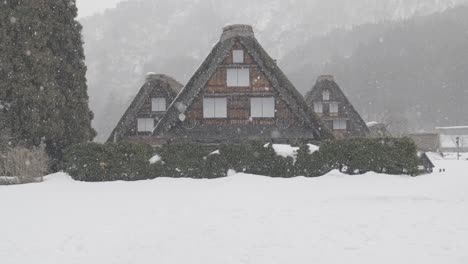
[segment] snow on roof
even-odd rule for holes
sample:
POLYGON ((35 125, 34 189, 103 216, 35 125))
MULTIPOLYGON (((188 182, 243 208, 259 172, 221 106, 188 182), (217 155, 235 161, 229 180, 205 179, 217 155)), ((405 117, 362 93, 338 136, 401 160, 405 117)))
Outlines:
POLYGON ((369 122, 365 124, 369 127, 375 126, 381 123, 377 122, 373 121, 374 122, 369 122))
POLYGON ((462 129, 468 129, 468 126, 453 126, 451 127, 436 127, 436 130, 447 130, 462 129))

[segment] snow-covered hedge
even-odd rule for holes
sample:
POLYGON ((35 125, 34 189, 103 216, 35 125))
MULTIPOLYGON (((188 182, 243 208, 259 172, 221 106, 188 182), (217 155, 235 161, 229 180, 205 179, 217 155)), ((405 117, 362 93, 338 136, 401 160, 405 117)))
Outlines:
POLYGON ((323 175, 334 169, 338 169, 347 174, 359 174, 371 171, 392 174, 416 174, 418 161, 415 144, 409 139, 350 139, 324 142, 318 151, 311 151, 310 145, 306 144, 301 145, 295 157, 278 155, 272 144, 263 142, 246 142, 242 144, 226 144, 218 146, 210 146, 199 144, 169 144, 156 149, 149 146, 122 142, 102 145, 95 143, 82 144, 71 147, 65 153, 64 170, 77 180, 90 181, 134 180, 151 179, 158 177, 218 178, 226 176, 229 170, 274 177, 288 177, 301 176, 314 177, 323 175))
POLYGON ((150 172, 158 164, 151 164, 147 161, 153 154, 153 150, 151 146, 145 145, 122 142, 122 143, 101 144, 95 143, 85 143, 72 146, 65 150, 64 157, 64 162, 61 167, 76 180, 97 182, 102 181, 127 180, 139 180, 153 178, 157 177, 150 172))
POLYGON ((354 139, 340 140, 324 142, 320 148, 316 155, 312 156, 312 163, 314 164, 312 170, 322 172, 332 169, 338 169, 347 174, 360 174, 372 171, 377 173, 398 174, 405 174, 416 175, 418 172, 418 166, 419 160, 415 143, 410 138, 384 138, 380 139, 360 138, 354 139))

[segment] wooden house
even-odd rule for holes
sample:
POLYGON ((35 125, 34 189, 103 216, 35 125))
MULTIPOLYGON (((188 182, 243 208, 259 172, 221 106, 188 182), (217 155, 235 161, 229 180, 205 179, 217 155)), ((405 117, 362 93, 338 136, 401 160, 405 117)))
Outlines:
POLYGON ((369 133, 369 129, 366 124, 342 91, 331 75, 325 75, 319 77, 315 85, 307 94, 305 99, 310 108, 320 117, 329 129, 333 131, 335 138, 366 137, 369 133))
POLYGON ((156 125, 152 135, 148 135, 144 141, 153 145, 185 141, 214 144, 228 142, 239 142, 250 139, 273 140, 277 142, 285 142, 299 140, 320 140, 334 137, 316 114, 308 106, 303 97, 280 69, 276 63, 262 47, 255 37, 252 27, 247 25, 233 25, 224 28, 222 36, 211 52, 176 98, 156 125))
POLYGON ((114 142, 124 140, 145 142, 149 136, 151 136, 155 126, 159 122, 166 112, 167 108, 172 102, 183 87, 184 86, 169 76, 158 74, 148 74, 145 82, 128 108, 109 137, 108 142, 114 142))

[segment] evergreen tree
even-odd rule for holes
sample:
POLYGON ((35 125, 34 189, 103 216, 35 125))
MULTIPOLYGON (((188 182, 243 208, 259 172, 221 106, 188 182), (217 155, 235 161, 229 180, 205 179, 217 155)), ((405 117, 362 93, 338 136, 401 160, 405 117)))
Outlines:
POLYGON ((28 146, 38 146, 42 142, 46 142, 49 155, 56 159, 60 159, 64 148, 72 144, 92 140, 96 134, 91 127, 92 114, 89 109, 85 74, 84 55, 81 38, 81 25, 75 20, 77 13, 75 1, 65 0, 7 0, 0 3, 0 28, 1 32, 0 47, 0 74, 2 78, 0 82, 0 100, 10 106, 5 112, 6 118, 15 142, 24 144, 28 146))

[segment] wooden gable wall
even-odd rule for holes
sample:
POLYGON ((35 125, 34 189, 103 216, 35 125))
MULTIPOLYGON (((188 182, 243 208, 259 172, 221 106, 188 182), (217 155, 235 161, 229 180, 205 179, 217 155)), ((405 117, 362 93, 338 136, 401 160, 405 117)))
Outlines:
POLYGON ((240 126, 255 127, 253 126, 272 127, 302 127, 303 123, 290 111, 285 101, 279 97, 278 93, 272 89, 272 85, 261 71, 252 58, 240 43, 236 43, 226 58, 214 74, 186 112, 186 119, 184 123, 193 124, 186 127, 195 126, 199 128, 216 126, 219 127, 240 126), (275 97, 275 118, 250 118, 251 114, 250 109, 250 97, 275 97), (227 118, 219 119, 207 119, 203 117, 203 97, 227 97, 227 118), (250 69, 250 87, 228 87, 226 77, 228 68, 246 68, 250 69), (232 54, 233 50, 244 50, 244 63, 238 64, 234 64, 232 54))

